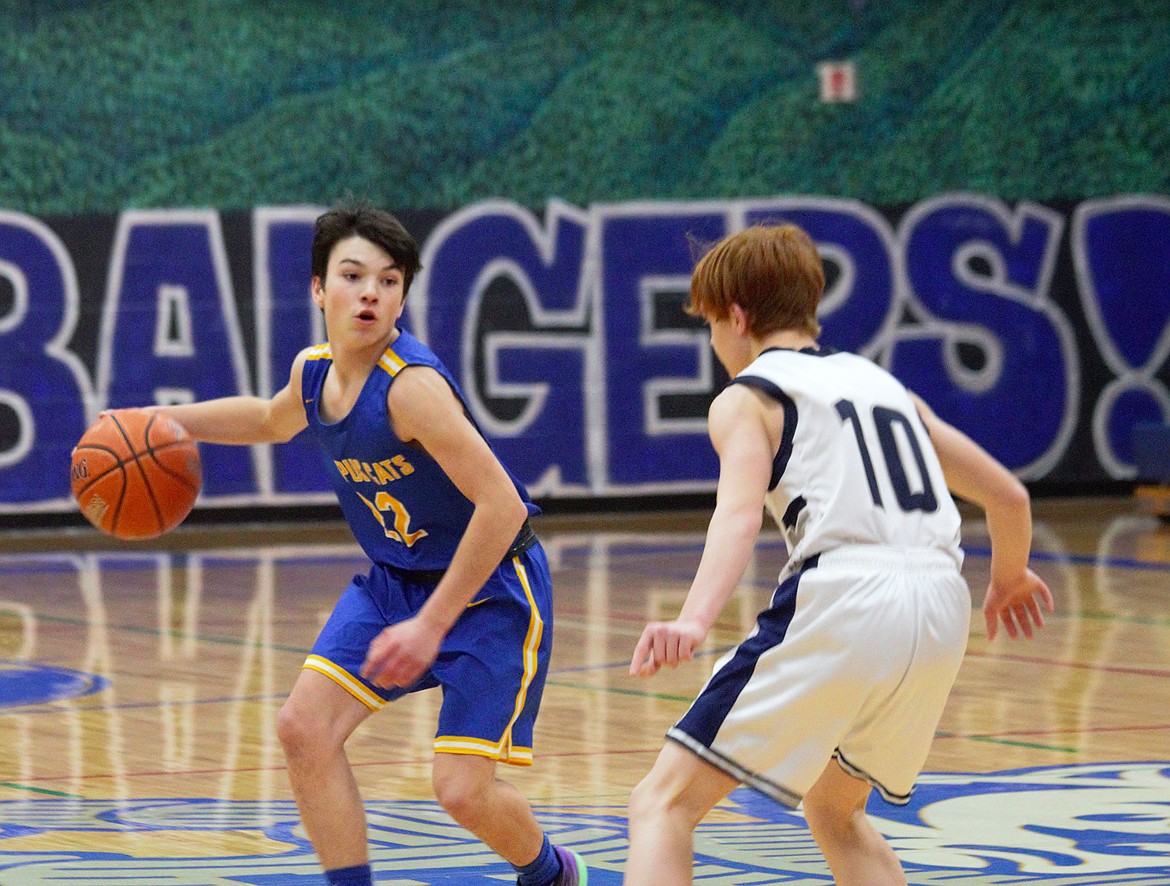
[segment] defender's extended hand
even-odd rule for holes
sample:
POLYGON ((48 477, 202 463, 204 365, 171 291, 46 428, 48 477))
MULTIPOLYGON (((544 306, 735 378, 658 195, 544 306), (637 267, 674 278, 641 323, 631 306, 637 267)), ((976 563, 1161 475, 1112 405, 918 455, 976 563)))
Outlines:
POLYGON ((679 663, 693 658, 695 648, 701 644, 706 636, 706 632, 701 626, 689 621, 676 620, 671 622, 652 622, 645 627, 633 653, 629 672, 631 676, 652 676, 663 666, 676 667, 679 663))
POLYGON ((1017 639, 1021 632, 1030 639, 1036 630, 1044 626, 1044 618, 1040 603, 1050 613, 1054 611, 1054 603, 1052 593, 1044 581, 1030 569, 1026 569, 1019 577, 1009 582, 993 580, 989 585, 983 608, 989 640, 994 640, 1001 621, 1010 638, 1017 639))

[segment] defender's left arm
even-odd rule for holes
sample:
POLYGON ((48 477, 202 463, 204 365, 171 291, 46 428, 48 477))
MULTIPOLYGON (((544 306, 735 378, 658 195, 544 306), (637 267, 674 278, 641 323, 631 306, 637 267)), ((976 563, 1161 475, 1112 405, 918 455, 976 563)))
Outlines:
POLYGON ((1045 625, 1042 608, 1052 613, 1055 605, 1050 589, 1028 566, 1031 550, 1032 520, 1029 494, 1023 484, 1004 466, 968 436, 937 416, 923 400, 912 395, 932 440, 949 487, 955 494, 982 507, 985 512, 992 547, 991 578, 983 607, 989 639, 995 639, 1000 623, 1011 637, 1032 637, 1035 630, 1045 625))

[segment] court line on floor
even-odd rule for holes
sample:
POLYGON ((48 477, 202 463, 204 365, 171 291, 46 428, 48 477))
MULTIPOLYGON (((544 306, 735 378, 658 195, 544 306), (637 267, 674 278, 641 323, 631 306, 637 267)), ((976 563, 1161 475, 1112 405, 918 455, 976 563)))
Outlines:
MULTIPOLYGON (((994 653, 968 650, 968 655, 974 658, 1053 666, 1157 678, 1170 677, 1170 670, 1103 665, 1005 653, 994 653)), ((263 643, 236 638, 132 625, 108 625, 106 629, 159 636, 165 634, 177 639, 191 638, 201 642, 268 649, 300 654, 309 652, 305 647, 263 643)), ((1170 564, 1154 563, 1126 558, 1106 558, 1035 552, 1036 560, 1131 569, 1170 571, 1170 564)), ((593 686, 550 679, 549 684, 577 690, 600 691, 669 701, 690 702, 693 697, 620 687, 593 686)), ((939 734, 943 737, 953 737, 1007 744, 1017 744, 1067 752, 1077 749, 1013 741, 1002 736, 939 734)), ((158 707, 165 702, 135 702, 122 704, 69 707, 68 711, 92 711, 158 707)), ((286 693, 261 696, 193 700, 192 705, 282 700, 286 693)), ((623 660, 619 662, 551 669, 551 675, 624 668, 629 664, 623 660)), ((1093 612, 1077 614, 1083 617, 1160 624, 1160 619, 1093 612)), ((89 624, 89 619, 41 614, 39 618, 47 621, 84 626, 89 624)), ((37 713, 56 714, 62 712, 62 707, 42 707, 38 710, 20 709, 21 714, 37 713)), ((964 551, 970 556, 989 557, 990 549, 968 548, 964 551)), ((698 652, 696 657, 724 654, 728 648, 698 652)), ((1126 727, 1115 729, 1106 727, 1092 730, 1073 730, 1099 732, 1124 731, 1126 727)), ((1151 726, 1142 728, 1159 729, 1167 727, 1151 726)), ((760 583, 762 587, 772 586, 768 583, 760 583)), ((573 614, 587 615, 582 610, 573 614)), ((646 556, 643 549, 637 556, 646 556)))
MULTIPOLYGON (((1112 568, 1148 571, 1170 571, 1170 562, 1158 562, 1125 557, 1107 557, 1072 554, 1040 550, 1033 550, 1030 555, 1032 560, 1062 564, 1093 566, 1101 566, 1112 568)), ((962 547, 966 556, 977 556, 983 558, 991 558, 991 549, 987 547, 962 547)))
MULTIPOLYGON (((241 775, 269 772, 287 772, 287 766, 283 763, 268 766, 224 767, 193 769, 147 770, 142 771, 32 776, 19 783, 0 781, 0 788, 26 790, 66 797, 86 798, 82 795, 73 794, 35 787, 35 784, 59 782, 83 782, 90 783, 114 779, 155 778, 161 777, 178 778, 201 776, 217 776, 229 773, 241 775)), ((548 752, 538 752, 535 759, 594 758, 655 754, 662 750, 662 744, 650 747, 595 750, 548 752)), ((392 766, 432 766, 434 756, 428 755, 406 758, 354 761, 350 765, 355 769, 361 769, 392 766)))
POLYGON ((966 654, 967 657, 989 660, 1028 664, 1035 664, 1108 673, 1159 678, 1170 678, 1170 669, 1144 668, 1115 665, 1106 665, 1008 653, 994 653, 969 649, 966 654))
MULTIPOLYGON (((238 557, 229 556, 240 548, 218 547, 213 549, 165 550, 145 552, 114 550, 98 552, 104 559, 103 568, 125 570, 158 569, 158 557, 184 558, 203 557, 205 567, 237 567, 266 559, 260 555, 238 557), (222 563, 213 562, 218 556, 222 563)), ((1153 561, 1127 557, 1107 557, 1040 550, 1032 550, 1031 556, 1033 560, 1075 565, 1101 566, 1137 570, 1170 571, 1170 561, 1153 561)), ((0 574, 73 572, 77 570, 63 561, 71 557, 86 556, 96 552, 39 554, 34 552, 0 554, 0 574)), ((635 539, 619 543, 614 547, 637 549, 629 551, 609 550, 608 557, 624 559, 685 551, 702 552, 704 543, 701 537, 695 541, 668 542, 658 538, 654 544, 639 544, 635 539)), ((357 567, 367 562, 359 551, 351 555, 343 545, 339 545, 338 558, 321 555, 282 555, 277 558, 279 563, 302 564, 332 564, 352 559, 357 567)), ((583 541, 581 550, 561 550, 556 571, 563 568, 560 561, 591 560, 595 555, 583 541)), ((786 555, 787 548, 783 539, 762 538, 755 544, 756 551, 777 551, 786 555)), ((962 545, 962 551, 966 557, 990 557, 990 547, 962 545)), ((574 569, 589 568, 589 563, 569 567, 574 569)), ((693 577, 693 569, 686 574, 693 577)))
MULTIPOLYGON (((12 782, 0 782, 0 788, 6 788, 15 790, 48 795, 53 797, 85 800, 84 796, 79 794, 37 787, 29 784, 16 783, 12 782)), ((29 781, 35 781, 35 778, 29 781)))
MULTIPOLYGON (((165 636, 175 640, 192 640, 206 643, 244 647, 305 655, 310 651, 307 647, 276 643, 269 643, 175 629, 161 629, 157 627, 125 624, 105 624, 103 630, 139 634, 158 637, 165 636)), ((91 620, 84 617, 37 613, 36 617, 43 621, 80 627, 90 626, 91 620)))
POLYGON ((1081 734, 1094 734, 1128 732, 1170 731, 1170 722, 1163 723, 1119 726, 1090 726, 1071 728, 1057 728, 1021 730, 1007 730, 1001 733, 971 732, 954 732, 941 730, 936 733, 937 737, 978 739, 1006 736, 1042 736, 1074 733, 1081 734))
MULTIPOLYGON (((1111 568, 1124 570, 1170 572, 1170 563, 1138 560, 1131 558, 1109 558, 1044 551, 1032 551, 1032 559, 1057 564, 1111 568)), ((1074 612, 1061 612, 1058 606, 1057 612, 1047 617, 1054 621, 1072 618, 1087 618, 1100 621, 1111 621, 1160 627, 1170 627, 1170 617, 1151 616, 1104 612, 1100 610, 1082 610, 1074 612)), ((672 578, 687 586, 693 578, 694 570, 673 572, 655 569, 652 574, 655 579, 672 578)), ((966 558, 990 559, 990 548, 974 547, 962 549, 966 558)), ((611 571, 618 571, 628 574, 647 574, 637 565, 624 566, 610 562, 606 567, 611 571)), ((741 583, 763 589, 776 589, 776 580, 759 578, 741 583)), ((629 560, 655 553, 666 553, 666 548, 656 550, 619 555, 621 559, 629 560)), ((636 621, 638 616, 615 613, 607 617, 618 620, 636 621)), ((764 543, 757 545, 757 549, 783 548, 783 544, 764 543)), ((563 555, 562 560, 589 557, 587 551, 580 554, 563 555)), ((567 614, 588 615, 584 610, 564 610, 567 614)), ((586 564, 567 568, 578 571, 592 568, 586 564)), ((568 570, 563 564, 553 571, 555 588, 555 574, 568 570)), ((669 550, 677 552, 681 545, 669 550)))

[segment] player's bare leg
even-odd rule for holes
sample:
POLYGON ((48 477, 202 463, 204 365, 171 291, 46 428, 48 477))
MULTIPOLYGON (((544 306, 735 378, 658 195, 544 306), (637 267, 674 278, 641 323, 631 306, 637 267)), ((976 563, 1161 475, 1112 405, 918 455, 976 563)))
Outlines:
POLYGON ((716 804, 739 785, 737 781, 673 742, 668 742, 661 751, 653 767, 632 792, 629 804, 629 834, 630 848, 624 882, 629 886, 674 886, 692 883, 693 865, 693 833, 700 821, 716 804))
POLYGON ((512 785, 496 777, 497 762, 484 756, 443 753, 435 753, 432 777, 436 798, 456 822, 476 836, 510 864, 523 866, 534 861, 542 848, 544 837, 543 831, 535 818, 528 800, 512 785))
POLYGON ((278 717, 278 734, 285 753, 288 773, 302 821, 323 869, 329 870, 367 864, 369 857, 366 817, 361 797, 344 749, 345 742, 356 727, 372 712, 335 682, 316 671, 302 670, 278 717))
POLYGON ((829 762, 821 776, 804 797, 803 807, 811 832, 825 856, 836 883, 840 886, 903 886, 907 881, 899 862, 890 846, 869 820, 864 808, 872 788, 869 784, 847 774, 834 759, 829 762))

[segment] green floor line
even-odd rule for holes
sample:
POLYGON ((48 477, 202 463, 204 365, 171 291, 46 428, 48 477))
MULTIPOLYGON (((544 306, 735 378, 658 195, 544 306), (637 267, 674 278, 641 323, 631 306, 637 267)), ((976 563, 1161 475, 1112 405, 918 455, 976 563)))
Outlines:
POLYGON ((0 782, 0 787, 10 788, 16 790, 27 791, 35 793, 46 794, 51 796, 78 799, 86 799, 82 796, 77 794, 15 783, 5 782, 0 782))
MULTIPOLYGON (((166 635, 175 640, 183 640, 192 639, 203 642, 240 647, 251 647, 269 649, 274 651, 289 652, 307 655, 310 650, 306 647, 281 644, 268 644, 258 641, 247 641, 242 639, 204 634, 195 634, 178 629, 161 630, 156 627, 148 627, 128 625, 107 625, 108 629, 122 632, 158 636, 166 635)), ((38 619, 49 622, 79 626, 87 626, 91 624, 91 620, 77 617, 52 615, 37 615, 38 619)))
POLYGON ((1081 611, 1074 614, 1079 618, 1101 621, 1115 621, 1136 624, 1145 626, 1164 627, 1170 626, 1170 618, 1166 617, 1130 615, 1117 614, 1099 611, 1081 611))
POLYGON ((553 685, 568 688, 580 689, 647 698, 688 703, 694 701, 694 696, 681 696, 637 690, 566 682, 562 681, 548 680, 546 685, 553 685))
POLYGON ((986 736, 965 736, 971 740, 976 741, 1043 750, 1056 751, 1066 753, 1080 753, 1080 748, 1050 745, 1040 743, 1003 739, 986 736))
POLYGON ((556 800, 545 799, 538 801, 556 806, 588 805, 593 806, 600 805, 608 807, 620 808, 624 810, 629 796, 628 792, 610 792, 612 793, 557 796, 556 800), (612 802, 601 802, 608 800, 612 802))

